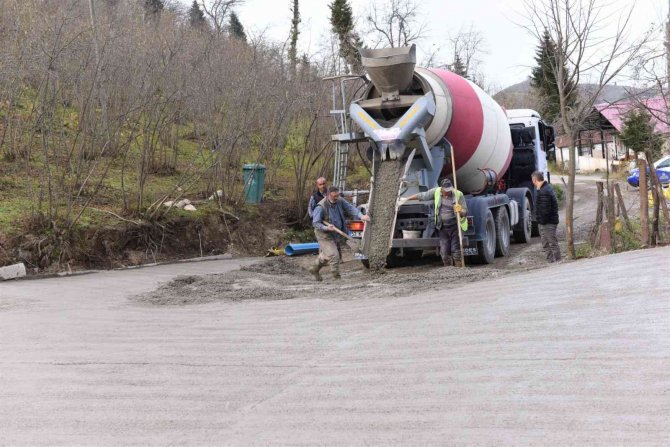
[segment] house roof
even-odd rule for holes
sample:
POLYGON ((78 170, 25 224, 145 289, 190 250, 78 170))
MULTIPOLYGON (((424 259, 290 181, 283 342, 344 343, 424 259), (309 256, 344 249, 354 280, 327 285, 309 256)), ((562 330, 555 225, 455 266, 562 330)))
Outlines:
POLYGON ((623 123, 628 113, 633 110, 641 106, 646 108, 651 115, 656 131, 662 133, 670 133, 670 126, 666 122, 667 104, 664 98, 660 96, 644 100, 634 101, 624 101, 612 103, 605 103, 594 105, 595 109, 601 114, 620 132, 623 130, 623 123))

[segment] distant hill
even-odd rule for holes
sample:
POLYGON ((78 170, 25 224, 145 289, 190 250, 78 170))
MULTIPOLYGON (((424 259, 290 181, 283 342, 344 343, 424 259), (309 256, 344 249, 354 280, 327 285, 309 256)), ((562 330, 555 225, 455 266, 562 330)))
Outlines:
MULTIPOLYGON (((533 108, 537 100, 534 96, 531 90, 531 80, 529 78, 524 81, 507 87, 494 95, 494 99, 506 107, 511 108, 515 108, 526 107, 533 108)), ((596 103, 609 103, 618 101, 627 98, 632 95, 636 96, 649 97, 653 96, 655 92, 647 92, 643 89, 621 85, 607 85, 597 98, 596 103)), ((581 84, 582 91, 588 91, 597 87, 596 84, 581 84)))

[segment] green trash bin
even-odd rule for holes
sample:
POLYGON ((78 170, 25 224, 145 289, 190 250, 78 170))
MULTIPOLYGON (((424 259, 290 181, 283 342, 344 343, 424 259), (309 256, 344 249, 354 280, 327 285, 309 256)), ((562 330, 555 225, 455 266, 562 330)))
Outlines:
POLYGON ((243 167, 244 180, 245 184, 244 190, 246 203, 260 203, 263 197, 266 167, 264 165, 252 163, 253 164, 245 164, 243 167))

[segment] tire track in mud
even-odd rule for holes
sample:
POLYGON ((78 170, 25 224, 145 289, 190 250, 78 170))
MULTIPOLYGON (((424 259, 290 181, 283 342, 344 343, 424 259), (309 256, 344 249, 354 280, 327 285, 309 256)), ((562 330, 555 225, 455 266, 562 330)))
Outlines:
POLYGON ((366 239, 366 253, 368 257, 370 269, 376 270, 383 269, 386 265, 389 248, 389 242, 396 215, 396 205, 400 179, 404 163, 400 160, 390 160, 381 162, 375 162, 374 182, 369 212, 372 221, 368 224, 366 239))

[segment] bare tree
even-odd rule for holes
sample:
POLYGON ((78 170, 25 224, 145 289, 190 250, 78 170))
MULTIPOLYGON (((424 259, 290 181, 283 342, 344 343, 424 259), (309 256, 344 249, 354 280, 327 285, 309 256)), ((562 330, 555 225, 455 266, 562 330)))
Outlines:
POLYGON ((624 10, 613 8, 611 4, 596 0, 524 0, 524 6, 529 24, 524 27, 539 41, 546 29, 557 47, 555 63, 552 67, 558 86, 560 123, 564 134, 569 136, 571 142, 568 161, 569 177, 565 215, 567 250, 569 258, 575 258, 574 235, 574 193, 576 162, 575 148, 581 126, 592 112, 594 103, 605 87, 630 67, 633 61, 645 50, 650 38, 649 31, 632 40, 628 40, 631 30, 631 17, 634 11, 634 5, 624 10), (579 101, 572 108, 567 100, 582 81, 593 84, 587 91, 579 90, 579 101), (616 23, 614 31, 606 29, 616 23))
POLYGON ((487 43, 481 32, 472 25, 467 29, 461 30, 455 34, 450 36, 448 40, 451 48, 451 61, 460 60, 463 65, 464 70, 468 78, 477 84, 483 81, 483 75, 480 71, 480 65, 482 61, 482 56, 488 52, 487 47, 487 43))
POLYGON ((246 0, 201 0, 200 6, 205 14, 210 20, 215 31, 219 35, 225 32, 229 13, 235 8, 243 4, 246 0))
POLYGON ((414 0, 385 0, 372 3, 366 17, 366 22, 368 26, 369 35, 372 40, 370 43, 372 47, 384 46, 397 47, 409 45, 418 41, 425 37, 427 30, 426 22, 421 20, 420 3, 414 0))

